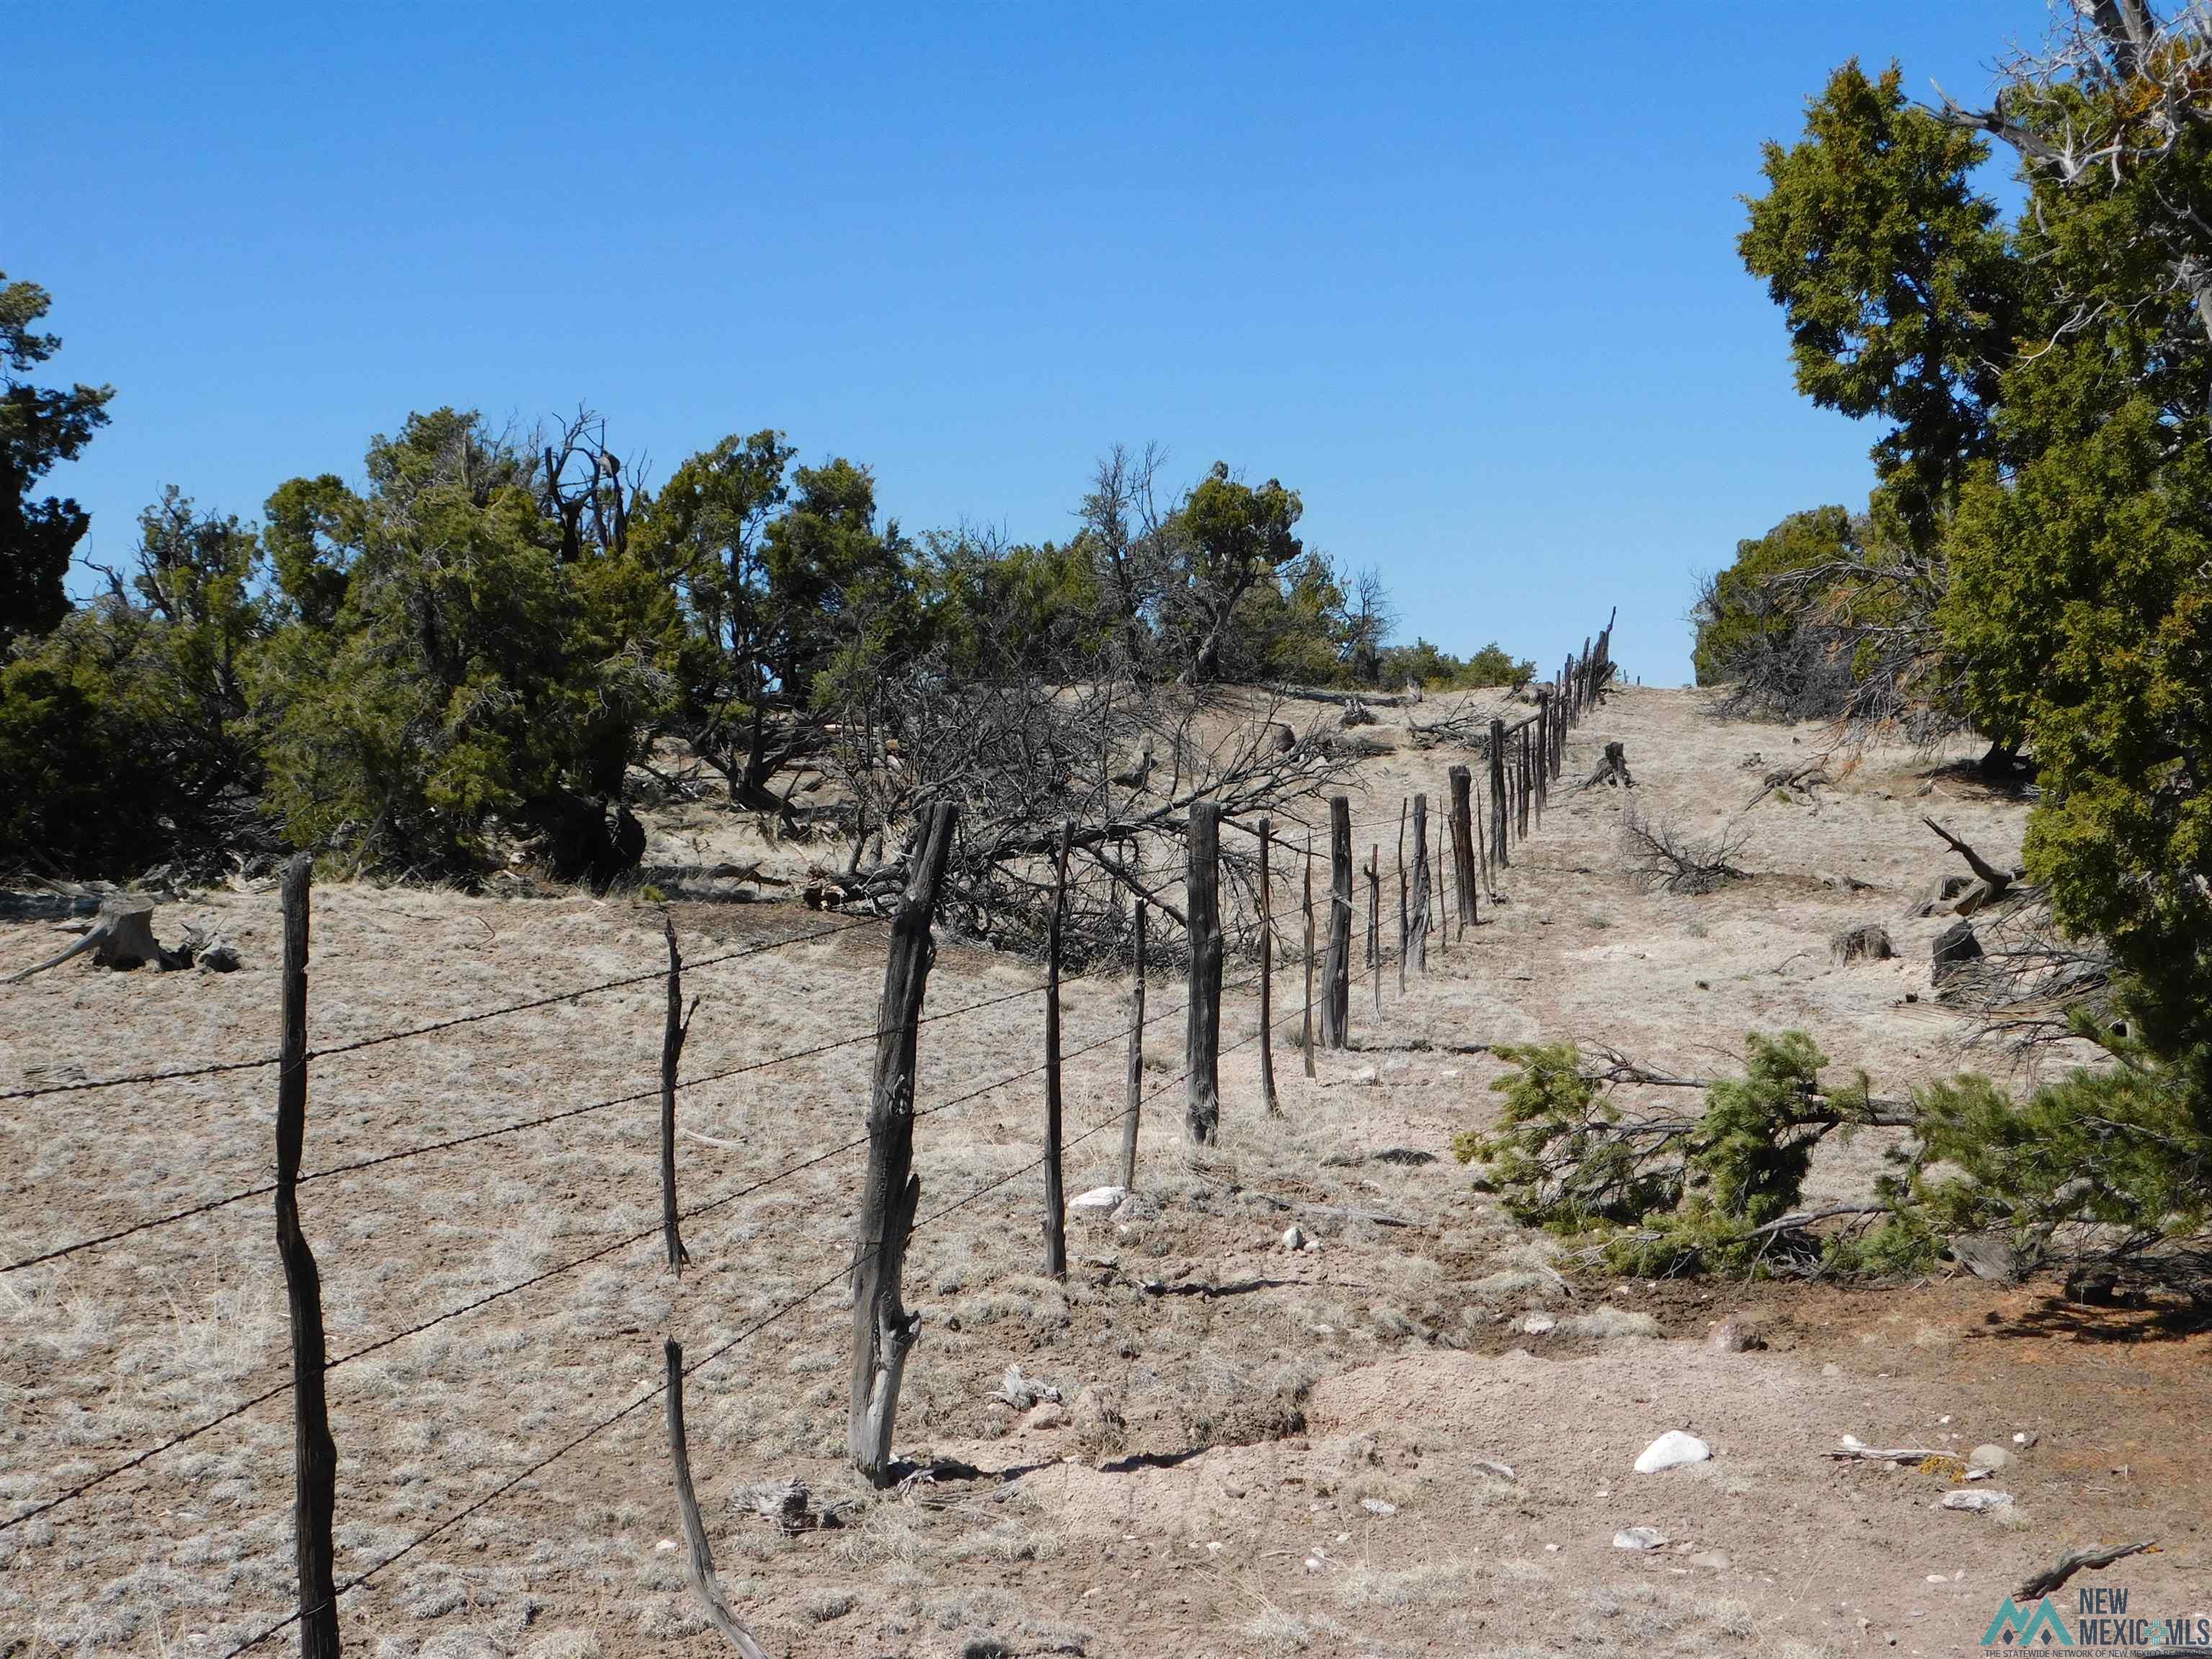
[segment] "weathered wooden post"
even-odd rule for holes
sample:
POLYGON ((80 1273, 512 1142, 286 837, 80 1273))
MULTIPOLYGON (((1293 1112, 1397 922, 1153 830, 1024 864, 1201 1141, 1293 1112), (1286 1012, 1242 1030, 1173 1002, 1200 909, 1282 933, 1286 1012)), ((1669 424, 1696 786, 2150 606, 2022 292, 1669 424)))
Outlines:
POLYGON ((1054 899, 1048 931, 1048 972, 1045 1012, 1045 1085, 1043 1256, 1043 1276, 1064 1280, 1066 1271, 1065 1227, 1066 1213, 1061 1156, 1063 1103, 1062 1100, 1060 988, 1067 866, 1075 825, 1073 818, 1066 818, 1056 860, 1054 899))
POLYGON ((1515 758, 1516 792, 1516 834, 1525 842, 1530 832, 1530 803, 1531 786, 1528 728, 1524 725, 1520 727, 1518 743, 1515 758))
POLYGON ((1367 930, 1367 958, 1370 965, 1374 1010, 1379 1024, 1382 1005, 1382 963, 1380 955, 1379 933, 1379 844, 1371 844, 1368 878, 1369 896, 1367 930))
POLYGON ((1443 830, 1438 838, 1436 891, 1438 919, 1437 933, 1440 949, 1447 952, 1452 935, 1449 872, 1457 866, 1452 822, 1448 812, 1442 817, 1443 830))
POLYGON ((689 1462, 684 1405, 684 1373, 682 1346, 672 1339, 665 1340, 665 1404, 674 1483, 687 1548, 684 1576, 702 1604, 708 1624, 733 1644, 741 1659, 768 1659, 768 1654, 730 1611, 715 1572, 708 1539, 696 1498, 689 1462))
POLYGON ((1451 811, 1454 827, 1455 886, 1457 902, 1458 923, 1462 937, 1467 927, 1478 922, 1477 854, 1473 831, 1472 776, 1468 767, 1460 765, 1450 768, 1448 775, 1452 802, 1451 811))
POLYGON ((1428 800, 1425 793, 1416 793, 1412 801, 1413 848, 1410 929, 1405 952, 1414 972, 1425 976, 1427 969, 1427 951, 1430 924, 1431 881, 1428 837, 1428 800))
POLYGON ((1271 875, 1272 818, 1264 816, 1259 819, 1260 861, 1261 956, 1259 989, 1260 996, 1260 1064, 1261 1089, 1266 1112, 1271 1118, 1281 1115, 1273 1073, 1272 978, 1273 952, 1271 875))
POLYGON ((295 1559, 303 1659, 337 1659, 340 1650, 332 1534, 337 1456, 327 1415, 325 1339, 322 1323, 319 1267, 301 1228, 296 1197, 308 1099, 307 985, 312 856, 302 852, 289 861, 282 884, 283 978, 277 1104, 275 1212, 277 1248, 286 1279, 294 1371, 295 1559))
POLYGON ((908 881, 892 923, 878 1029, 868 1117, 869 1157, 855 1237, 853 1271, 854 1343, 848 1408, 848 1455, 857 1471, 878 1488, 893 1481, 891 1445, 902 1370, 915 1336, 917 1317, 902 1304, 903 1261, 919 1200, 920 1182, 912 1172, 914 1098, 919 1019, 933 955, 931 926, 952 840, 956 807, 945 802, 931 808, 915 838, 908 881))
POLYGON ((1130 1029, 1126 1078, 1126 1098, 1121 1140, 1121 1182, 1124 1190, 1134 1191, 1142 1089, 1143 1034, 1146 1020, 1146 901, 1140 896, 1135 902, 1133 921, 1133 973, 1131 990, 1130 1029))
POLYGON ((1349 957, 1352 898, 1352 866, 1348 797, 1340 794, 1331 797, 1331 874, 1330 911, 1322 990, 1322 1042, 1332 1049, 1344 1049, 1348 1041, 1349 957))
POLYGON ((1492 718, 1490 727, 1489 750, 1491 832, 1490 860, 1492 868, 1499 872, 1510 865, 1507 843, 1505 740, 1503 719, 1492 718))
POLYGON ((1595 686, 1593 673, 1592 641, 1587 635, 1579 661, 1580 684, 1578 690, 1578 703, 1582 711, 1587 714, 1593 703, 1595 686))
POLYGON ((1396 845, 1396 878, 1398 893, 1397 968, 1398 988, 1401 996, 1405 994, 1409 939, 1408 887, 1406 863, 1406 822, 1409 803, 1401 796, 1401 811, 1396 845))
POLYGON ((1542 812, 1547 802, 1553 732, 1551 687, 1540 685, 1538 689, 1538 708, 1535 754, 1535 787, 1536 822, 1540 828, 1542 812))
POLYGON ((1310 1080, 1316 1076, 1315 1046, 1314 997, 1316 939, 1314 913, 1312 836, 1309 830, 1306 844, 1304 875, 1304 999, 1301 1042, 1304 1073, 1310 1080))
POLYGON ((676 1164, 676 1100, 680 1060, 689 1022, 683 1012, 680 949, 672 919, 664 914, 664 927, 669 960, 665 1030, 661 1057, 660 1147, 664 1243, 669 1267, 678 1274, 690 1258, 679 1235, 676 1164))
POLYGON ((1188 826, 1186 896, 1190 965, 1187 1031, 1187 1130, 1193 1143, 1209 1144, 1218 1139, 1219 1107, 1218 1065, 1224 945, 1218 915, 1218 804, 1200 799, 1190 805, 1188 826))

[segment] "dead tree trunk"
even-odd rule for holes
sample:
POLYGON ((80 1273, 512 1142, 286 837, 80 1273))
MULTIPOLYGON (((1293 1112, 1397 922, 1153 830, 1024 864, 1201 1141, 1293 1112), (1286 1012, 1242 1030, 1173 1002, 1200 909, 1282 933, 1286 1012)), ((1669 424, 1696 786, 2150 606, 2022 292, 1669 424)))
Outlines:
POLYGON ((296 1197, 307 1106, 307 982, 312 855, 302 853, 290 860, 283 879, 282 1015, 277 1101, 275 1211, 277 1249, 285 1274, 294 1368, 295 1553, 302 1653, 306 1659, 337 1659, 340 1650, 332 1533, 337 1453, 327 1419, 325 1339, 322 1323, 319 1267, 301 1227, 296 1197))
POLYGON ((1504 728, 1503 720, 1493 718, 1491 723, 1489 749, 1491 827, 1490 861, 1493 870, 1501 872, 1510 866, 1505 807, 1507 786, 1504 728))
POLYGON ((1261 933, 1260 995, 1260 1065, 1261 1090, 1266 1114, 1273 1118, 1281 1115, 1275 1083, 1273 1061, 1273 1007, 1272 988, 1273 951, 1271 874, 1272 819, 1264 816, 1259 819, 1259 892, 1261 933))
POLYGON ((1310 830, 1305 850, 1303 897, 1304 998, 1301 1042, 1304 1073, 1310 1080, 1316 1076, 1315 1042, 1314 994, 1316 939, 1314 912, 1313 877, 1313 854, 1310 830))
POLYGON ((672 919, 663 916, 669 960, 665 1020, 661 1060, 661 1164, 664 1241, 669 1267, 678 1273, 690 1260, 680 1237, 676 1168, 676 1100, 681 1054, 690 1021, 683 1012, 680 950, 672 919))
POLYGON ((1473 846, 1472 777, 1467 766, 1454 766, 1448 775, 1451 795, 1454 832, 1455 881, 1458 926, 1462 937, 1467 927, 1478 922, 1476 851, 1473 846))
POLYGON ((953 836, 956 808, 947 802, 933 807, 917 836, 908 882, 893 922, 878 1024, 868 1121, 870 1152, 855 1241, 853 1274, 854 1336, 848 1411, 848 1454, 856 1470, 877 1487, 893 1483, 892 1439, 902 1369, 915 1339, 917 1319, 902 1303, 903 1261, 919 1200, 920 1181, 912 1172, 914 1097, 919 1019, 933 955, 931 926, 953 836))
POLYGON ((1431 882, 1428 837, 1428 800, 1425 793, 1416 793, 1413 799, 1413 847, 1411 910, 1411 929, 1404 949, 1414 973, 1425 976, 1427 970, 1427 953, 1430 923, 1431 882))
POLYGON ((1066 1278, 1065 1201, 1061 1163, 1062 1111, 1060 988, 1067 866, 1075 821, 1065 819, 1056 865, 1054 902, 1048 929, 1048 972, 1045 1013, 1045 1080, 1043 1274, 1058 1280, 1066 1278))
POLYGON ((1194 1144, 1210 1144, 1218 1139, 1219 1108, 1218 1064, 1224 945, 1218 914, 1218 805, 1202 799, 1190 804, 1187 835, 1188 867, 1186 899, 1190 965, 1187 1032, 1187 1130, 1194 1144))
POLYGON ((744 1659, 768 1659, 767 1653, 731 1612, 719 1583, 690 1474, 684 1418, 683 1349, 670 1339, 665 1342, 666 1419, 675 1489, 686 1544, 686 1577, 711 1626, 733 1644, 744 1659))
POLYGON ((1343 1049, 1348 1043, 1349 955, 1352 898, 1352 867, 1348 798, 1340 794, 1331 797, 1331 886, 1328 945, 1323 974, 1322 1040, 1332 1049, 1343 1049))
POLYGON ((1126 1101, 1121 1141, 1121 1184, 1126 1190, 1134 1191, 1142 1094, 1143 1033, 1146 1022, 1146 902, 1140 896, 1135 902, 1133 921, 1134 971, 1131 991, 1131 1022, 1126 1077, 1126 1101))

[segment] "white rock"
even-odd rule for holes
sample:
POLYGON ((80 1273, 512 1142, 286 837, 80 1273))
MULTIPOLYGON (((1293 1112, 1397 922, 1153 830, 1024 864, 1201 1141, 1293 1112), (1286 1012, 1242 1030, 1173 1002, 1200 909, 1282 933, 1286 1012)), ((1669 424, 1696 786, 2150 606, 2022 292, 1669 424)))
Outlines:
POLYGON ((1304 1240, 1301 1247, 1302 1251, 1310 1253, 1322 1250, 1322 1243, 1318 1238, 1310 1238, 1304 1240))
POLYGON ((1362 1085, 1373 1085, 1378 1082, 1379 1075, 1376 1068, 1370 1066, 1362 1068, 1355 1073, 1352 1081, 1362 1085))
POLYGON ((1281 1247, 1286 1251, 1295 1252, 1300 1249, 1305 1243, 1305 1236, 1300 1227, 1294 1224, 1283 1233, 1280 1240, 1281 1247))
POLYGON ((1522 1322, 1521 1328, 1526 1333, 1531 1334, 1543 1334, 1553 1331, 1556 1327, 1557 1321, 1551 1316, 1540 1312, 1528 1315, 1522 1322))
POLYGON ((1105 1186, 1087 1190, 1069 1200, 1069 1209, 1085 1211, 1111 1211, 1128 1195, 1127 1189, 1119 1186, 1105 1186))
POLYGON ((1370 1498, 1362 1500, 1362 1508, 1370 1513, 1381 1517, 1397 1513, 1397 1506, 1394 1504, 1378 1498, 1370 1498))
POLYGON ((1982 1513, 2000 1510, 2009 1506, 2013 1501, 2011 1494, 1996 1491, 1960 1489, 1946 1492, 1941 1501, 1942 1508, 1982 1513))
POLYGON ((1613 1547, 1618 1549, 1632 1551, 1646 1551, 1659 1548, 1669 1541, 1667 1536, 1656 1528, 1646 1525, 1617 1530, 1613 1540, 1613 1547))
POLYGON ((1638 1474, 1650 1474, 1708 1460, 1712 1455, 1708 1443, 1679 1430, 1667 1431, 1650 1444, 1637 1459, 1634 1467, 1638 1474))
POLYGON ((1993 1471, 2005 1468, 2014 1460, 2008 1449, 1994 1443, 1984 1443, 1975 1446, 1968 1455, 1967 1463, 1974 1468, 1993 1471))

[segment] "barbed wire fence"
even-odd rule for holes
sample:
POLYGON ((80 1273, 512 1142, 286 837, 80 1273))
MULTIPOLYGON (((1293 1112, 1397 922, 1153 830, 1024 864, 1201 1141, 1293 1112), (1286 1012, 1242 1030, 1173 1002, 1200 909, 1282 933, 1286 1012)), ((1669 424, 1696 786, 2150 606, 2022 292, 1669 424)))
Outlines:
MULTIPOLYGON (((1065 986, 1121 969, 1118 963, 1061 974, 1055 930, 1045 979, 924 1013, 938 891, 954 809, 935 807, 918 839, 914 875, 890 918, 872 913, 684 961, 670 925, 668 964, 317 1047, 307 1043, 310 860, 295 859, 283 879, 283 1041, 276 1054, 0 1090, 5 1102, 273 1070, 277 1075, 276 1178, 0 1263, 0 1279, 262 1197, 274 1197, 293 1344, 290 1374, 202 1421, 0 1516, 0 1536, 17 1530, 289 1394, 293 1398, 298 1607, 228 1650, 230 1659, 298 1626, 302 1652, 315 1659, 337 1655, 342 1598, 658 1401, 668 1401, 673 1467, 691 1547, 693 1583, 718 1618, 743 1635, 720 1600, 691 1492, 682 1431, 681 1384, 756 1336, 843 1286, 851 1292, 855 1319, 856 1381, 848 1454, 878 1484, 898 1467, 888 1456, 900 1373, 914 1319, 898 1303, 899 1267, 914 1237, 1026 1176, 1044 1171, 1048 1241, 1065 1225, 1060 1164, 1067 1150, 1120 1128, 1124 1184, 1134 1185, 1136 1129, 1146 1108, 1182 1090, 1187 1134, 1201 1145, 1218 1135, 1221 1056, 1260 1044, 1262 1110, 1279 1114, 1274 1083, 1273 850, 1303 860, 1304 1006, 1296 1046, 1313 1076, 1317 989, 1321 1047, 1351 1047, 1349 988, 1370 980, 1379 1020, 1387 967, 1424 972, 1431 930, 1442 947, 1480 922, 1480 902, 1498 898, 1512 846, 1540 826, 1549 784, 1560 777, 1567 733, 1600 699, 1610 678, 1610 624, 1538 693, 1537 712, 1513 726, 1490 722, 1487 789, 1462 765, 1449 769, 1449 806, 1431 864, 1425 796, 1416 796, 1395 816, 1352 822, 1346 795, 1330 797, 1327 945, 1315 926, 1313 824, 1302 843, 1194 802, 1185 836, 1187 999, 1146 1013, 1146 898, 1135 897, 1130 1016, 1098 1036, 1062 1051, 1058 1000, 1065 986), (336 1459, 324 1391, 329 1374, 662 1237, 678 1278, 688 1261, 678 1224, 712 1214, 865 1147, 870 1158, 854 1243, 821 1277, 689 1362, 671 1335, 665 1377, 341 1582, 333 1545, 336 1459), (299 1189, 334 1177, 453 1151, 653 1100, 661 1102, 663 1215, 656 1221, 330 1358, 322 1326, 319 1273, 298 1207, 299 1189), (308 1069, 315 1062, 658 981, 669 988, 663 1077, 648 1087, 303 1171, 308 1069), (884 996, 870 1028, 687 1078, 674 1069, 692 1015, 682 1012, 682 976, 872 927, 888 933, 884 996), (876 1054, 866 1130, 687 1206, 678 1201, 672 1118, 679 1092, 872 1043, 876 1054), (921 1215, 911 1164, 915 1124, 1043 1078, 1048 1085, 1045 1146, 1040 1156, 921 1215), (1039 994, 1047 999, 1043 1059, 925 1106, 915 1106, 917 1041, 921 1030, 1039 994), (1218 824, 1252 835, 1261 849, 1256 972, 1224 983, 1217 869, 1218 824), (1128 1080, 1121 1109, 1061 1135, 1058 1084, 1064 1062, 1127 1044, 1128 1080), (1397 828, 1400 912, 1395 948, 1380 935, 1380 841, 1370 842, 1368 946, 1360 969, 1351 965, 1357 899, 1352 836, 1397 828), (1183 1068, 1148 1090, 1141 1087, 1145 1031, 1179 1015, 1186 1020, 1183 1068), (1255 1030, 1224 1047, 1219 1038, 1223 994, 1257 987, 1261 1003, 1255 1030), (889 1348, 872 1371, 857 1362, 872 1340, 889 1348)), ((1065 1276, 1065 1256, 1048 1245, 1048 1267, 1065 1276)))

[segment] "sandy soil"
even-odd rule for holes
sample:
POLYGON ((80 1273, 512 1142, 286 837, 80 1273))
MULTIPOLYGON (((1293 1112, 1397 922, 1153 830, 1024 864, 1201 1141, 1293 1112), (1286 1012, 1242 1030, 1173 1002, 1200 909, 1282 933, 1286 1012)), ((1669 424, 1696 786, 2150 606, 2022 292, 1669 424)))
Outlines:
MULTIPOLYGON (((1491 1120, 1495 1062, 1407 1045, 1571 1037, 1690 1073, 1727 1067, 1746 1030, 1801 1027, 1889 1094, 1957 1068, 1960 1030, 1926 994, 1931 921, 1905 913, 1948 858, 1917 822, 1930 811, 1995 859, 2016 854, 2025 808, 1961 782, 1941 755, 1875 750, 1809 803, 1757 799, 1758 768, 1817 753, 1818 731, 1715 722, 1694 693, 1627 689, 1574 736, 1566 771, 1579 778, 1607 738, 1626 742, 1639 809, 1699 835, 1738 824, 1753 880, 1698 899, 1638 893, 1621 873, 1620 791, 1559 794, 1474 932, 1433 955, 1428 979, 1353 1005, 1362 1052, 1279 1060, 1284 1118, 1261 1114, 1252 1043, 1225 1058, 1223 1144, 1188 1152, 1172 1087, 1146 1115, 1139 1215, 1074 1220, 1068 1282, 1038 1278, 1037 1176, 1022 1174, 916 1237, 908 1295, 926 1317, 901 1410, 901 1451, 975 1463, 991 1477, 870 1495, 842 1473, 848 1310, 822 1295, 697 1373, 689 1389, 693 1462, 731 1601, 778 1654, 1794 1654, 1972 1650, 2009 1587, 2073 1545, 2157 1535, 2165 1548, 2101 1575, 2149 1613, 2212 1612, 2203 1512, 2212 1464, 2212 1340, 2152 1310, 2094 1311, 1959 1277, 1887 1291, 1727 1284, 1611 1284, 1506 1220, 1448 1156, 1451 1133, 1491 1120), (1840 1434, 1883 1444, 2014 1447, 2005 1521, 1942 1510, 1939 1474, 1823 1458, 1840 1434), (751 1482, 795 1475, 852 1507, 842 1527, 785 1537, 732 1503, 751 1482), (1711 1441, 1710 1463, 1643 1477, 1635 1455, 1672 1426, 1711 1441), (1889 927, 1899 959, 1836 966, 1829 933, 1865 921, 1889 927), (1060 1388, 1066 1404, 1020 1415, 988 1398, 1009 1364, 1060 1388), (1706 1328, 1740 1309, 1764 1320, 1765 1350, 1715 1352, 1706 1328), (1618 1528, 1663 1532, 1658 1550, 1616 1550, 1618 1528), (1293 1219, 1321 1248, 1287 1255, 1277 1239, 1293 1219)), ((659 1382, 664 1334, 700 1356, 836 1273, 849 1233, 860 1154, 845 1153, 686 1224, 694 1267, 676 1280, 650 1237, 333 1371, 340 1579, 372 1564, 659 1382)), ((233 1407, 288 1376, 283 1295, 264 1197, 0 1279, 0 1518, 233 1407)), ((344 1597, 349 1649, 395 1656, 712 1653, 683 1580, 658 1407, 592 1439, 344 1597)), ((223 1653, 290 1606, 290 1421, 281 1396, 0 1537, 0 1655, 223 1653)), ((301 1196, 338 1356, 657 1224, 656 1106, 643 1101, 310 1183, 301 1196)), ((659 964, 659 910, 625 899, 501 900, 361 884, 317 891, 312 1024, 319 1045, 659 964)), ((657 1073, 662 989, 653 982, 318 1063, 307 1164, 314 1170, 650 1088, 657 1073)), ((0 1104, 0 1256, 14 1259, 265 1181, 273 1079, 252 1073, 0 1104)), ((216 921, 246 958, 238 975, 116 975, 75 964, 0 993, 0 1086, 264 1054, 275 1042, 276 896, 240 890, 165 909, 159 927, 216 921)), ((882 975, 882 933, 872 927, 702 971, 685 1073, 700 1076, 867 1030, 882 975)), ((867 1047, 860 1043, 688 1092, 683 1158, 686 1204, 726 1195, 859 1133, 867 1047)), ((1042 1091, 1028 1079, 925 1120, 916 1137, 926 1214, 1036 1158, 1042 1091)), ((921 1041, 924 1107, 1035 1063, 1041 999, 1024 995, 932 1023, 921 1041)), ((1069 1086, 1078 1127, 1119 1109, 1125 978, 1102 972, 1068 988, 1069 1086)), ((694 957, 822 927, 797 906, 678 903, 676 921, 694 957)), ((707 806, 659 817, 651 860, 765 855, 774 874, 804 862, 707 806)), ((1390 820, 1410 788, 1442 797, 1448 750, 1401 750, 1363 764, 1353 817, 1390 820)), ((1032 984, 1036 966, 948 945, 929 987, 933 1014, 1032 984)), ((1879 1149, 1863 1141, 1824 1159, 1815 1192, 1861 1192, 1879 1149)), ((1112 1178, 1112 1130, 1070 1151, 1071 1193, 1112 1178)), ((46 922, 0 926, 0 968, 57 948, 46 922)), ((1150 1029, 1156 1088, 1180 1069, 1179 1017, 1150 1029)), ((1226 1042, 1255 1031, 1249 990, 1224 1011, 1226 1042)))

